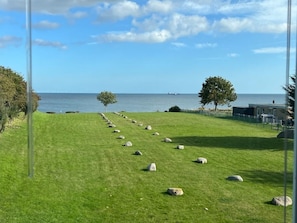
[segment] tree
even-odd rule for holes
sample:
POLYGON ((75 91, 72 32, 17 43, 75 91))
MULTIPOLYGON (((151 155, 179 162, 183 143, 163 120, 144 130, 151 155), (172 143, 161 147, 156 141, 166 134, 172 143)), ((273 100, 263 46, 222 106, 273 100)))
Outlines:
POLYGON ((294 115, 295 105, 294 107, 295 101, 295 86, 296 76, 294 75, 290 77, 292 83, 287 86, 283 87, 286 92, 287 92, 288 106, 289 107, 288 114, 292 119, 294 119, 294 115))
MULTIPOLYGON (((27 113, 27 84, 21 75, 8 68, 0 66, 0 132, 4 131, 6 122, 12 119, 17 116, 21 112, 27 113)), ((41 98, 34 92, 32 92, 33 103, 33 111, 36 111, 38 107, 38 102, 41 98)))
POLYGON ((228 81, 218 76, 214 76, 216 77, 211 77, 207 78, 205 82, 202 84, 202 88, 198 95, 201 98, 200 103, 204 105, 209 104, 213 102, 215 106, 215 110, 217 110, 217 106, 220 105, 230 104, 230 102, 235 101, 237 98, 237 94, 236 96, 235 90, 232 84, 228 81))
POLYGON ((105 107, 105 111, 106 111, 108 104, 112 104, 117 102, 116 97, 116 95, 111 92, 105 91, 102 92, 97 95, 97 100, 101 101, 105 107))
POLYGON ((170 109, 169 107, 169 112, 181 112, 181 109, 176 105, 174 107, 173 105, 170 109))

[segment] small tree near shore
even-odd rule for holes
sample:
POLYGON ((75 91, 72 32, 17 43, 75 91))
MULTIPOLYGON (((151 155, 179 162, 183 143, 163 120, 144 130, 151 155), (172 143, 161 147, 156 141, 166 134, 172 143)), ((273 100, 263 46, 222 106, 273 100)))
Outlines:
POLYGON ((236 100, 237 98, 234 87, 233 86, 230 82, 226 80, 221 77, 215 76, 216 77, 211 77, 207 78, 205 82, 202 84, 202 88, 198 96, 199 97, 201 98, 200 102, 204 105, 209 104, 213 102, 215 106, 215 110, 217 110, 217 106, 220 105, 228 104, 229 106, 229 103, 236 100))
POLYGON ((97 95, 97 100, 101 101, 105 107, 105 112, 106 112, 108 104, 112 104, 117 102, 116 95, 111 92, 105 91, 102 92, 97 95))

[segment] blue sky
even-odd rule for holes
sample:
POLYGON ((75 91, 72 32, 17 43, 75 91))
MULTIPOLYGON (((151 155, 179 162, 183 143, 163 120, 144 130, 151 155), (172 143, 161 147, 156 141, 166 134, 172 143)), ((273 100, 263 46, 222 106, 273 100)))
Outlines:
MULTIPOLYGON (((112 0, 108 1, 92 0, 32 0, 32 73, 33 87, 36 92, 75 92, 96 93, 107 90, 116 93, 165 93, 169 92, 186 93, 199 93, 205 79, 211 76, 221 76, 232 83, 237 93, 284 93, 282 88, 286 81, 287 0, 141 0, 137 1, 127 0, 112 0)), ((24 0, 0 0, 0 65, 10 68, 27 78, 26 55, 26 13, 24 0)), ((292 44, 290 74, 295 73, 295 14, 292 14, 292 44)), ((291 12, 296 12, 295 1, 291 12)))

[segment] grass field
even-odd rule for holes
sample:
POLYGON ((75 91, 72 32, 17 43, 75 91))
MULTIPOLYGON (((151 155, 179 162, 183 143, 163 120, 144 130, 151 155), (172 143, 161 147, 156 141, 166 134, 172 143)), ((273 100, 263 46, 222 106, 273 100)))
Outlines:
MULTIPOLYGON (((128 118, 112 113, 105 114, 117 127, 109 128, 105 120, 98 114, 77 113, 73 114, 46 114, 38 112, 34 114, 34 131, 35 171, 33 179, 27 176, 27 145, 26 122, 5 131, 0 137, 0 222, 118 222, 158 222, 162 223, 201 222, 219 223, 232 222, 259 222, 264 223, 283 222, 285 208, 269 204, 273 197, 283 195, 284 141, 276 138, 277 131, 244 122, 187 113, 124 113, 128 118), (165 193, 169 187, 182 187, 184 196, 171 196, 165 193), (237 174, 243 176, 244 182, 227 181, 226 176, 237 174), (157 165, 157 172, 145 171, 146 166, 153 162, 157 165), (207 165, 193 162, 199 157, 205 157, 208 161, 207 165), (161 141, 167 136, 174 141, 170 144, 161 141), (127 141, 132 141, 133 147, 121 146, 127 141), (138 149, 144 154, 140 157, 132 154, 138 149), (184 144, 185 150, 176 149, 177 144, 184 144), (154 130, 148 131, 143 128, 150 124, 154 130), (120 135, 124 135, 127 139, 116 139, 120 135), (121 133, 113 133, 113 129, 119 129, 121 133), (131 119, 138 122, 133 124, 131 119), (157 131, 159 136, 153 135, 157 131)), ((288 195, 292 197, 293 142, 288 140, 288 195)), ((289 223, 292 218, 292 206, 286 208, 286 218, 289 223)))

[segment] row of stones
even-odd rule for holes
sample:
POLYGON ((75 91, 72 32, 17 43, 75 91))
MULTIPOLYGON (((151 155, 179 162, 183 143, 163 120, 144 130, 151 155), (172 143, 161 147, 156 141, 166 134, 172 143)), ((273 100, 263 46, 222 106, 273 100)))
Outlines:
MULTIPOLYGON (((274 197, 271 201, 272 204, 280 206, 287 206, 292 205, 292 199, 288 196, 276 196, 278 197, 274 197)), ((184 193, 182 189, 183 188, 168 188, 167 193, 174 196, 183 195, 184 193)), ((234 181, 243 182, 243 178, 239 175, 231 175, 226 178, 226 179, 232 181, 234 181)), ((157 170, 156 163, 150 163, 147 167, 148 172, 149 171, 155 171, 157 170)), ((114 128, 116 127, 102 112, 101 115, 107 122, 109 126, 109 127, 114 128)), ((196 161, 194 161, 201 164, 205 164, 207 163, 207 159, 203 157, 198 157, 196 161)), ((132 123, 136 124, 138 123, 136 120, 128 119, 128 117, 117 112, 113 112, 117 115, 121 116, 126 119, 130 120, 132 123)), ((166 137, 161 141, 168 143, 172 143, 172 141, 170 138, 166 137)), ((182 150, 185 148, 183 144, 177 144, 176 149, 182 150)), ((132 145, 132 141, 128 141, 122 146, 126 146, 131 147, 132 145)), ((138 151, 135 151, 134 155, 142 155, 142 151, 136 150, 138 151)), ((151 125, 147 125, 144 130, 152 130, 152 129, 151 125)), ((116 133, 120 133, 120 129, 116 129, 112 132, 116 133)), ((118 136, 119 139, 124 139, 126 138, 122 135, 118 136)), ((159 132, 154 132, 153 135, 160 135, 159 132)), ((143 124, 139 123, 138 126, 143 126, 143 124)))
MULTIPOLYGON (((182 189, 183 188, 171 188, 171 187, 167 189, 167 193, 170 195, 176 196, 183 195, 184 193, 182 189)), ((107 123, 109 128, 115 128, 116 126, 115 124, 106 117, 104 113, 100 113, 100 114, 102 117, 107 123)), ((151 163, 147 166, 147 170, 150 171, 155 171, 157 170, 156 165, 155 163, 151 163)), ((131 141, 127 141, 123 146, 131 147, 133 145, 131 141)), ((128 119, 128 117, 117 112, 114 112, 114 114, 116 114, 123 117, 123 118, 128 119)), ((139 151, 135 151, 134 155, 142 155, 142 152, 138 150, 139 151)), ((148 125, 144 128, 147 130, 152 130, 152 126, 148 125)), ((172 142, 172 140, 168 138, 166 138, 162 141, 167 142, 172 142)), ((116 129, 112 132, 114 133, 118 133, 122 132, 118 129, 116 129)), ((125 139, 125 136, 121 135, 116 138, 120 139, 125 139)), ((158 131, 152 134, 158 136, 159 135, 158 131)), ((136 120, 132 120, 131 119, 132 123, 137 123, 137 121, 136 120)), ((143 126, 142 122, 137 125, 142 126, 143 126)), ((179 149, 183 149, 184 148, 178 147, 179 149)))

